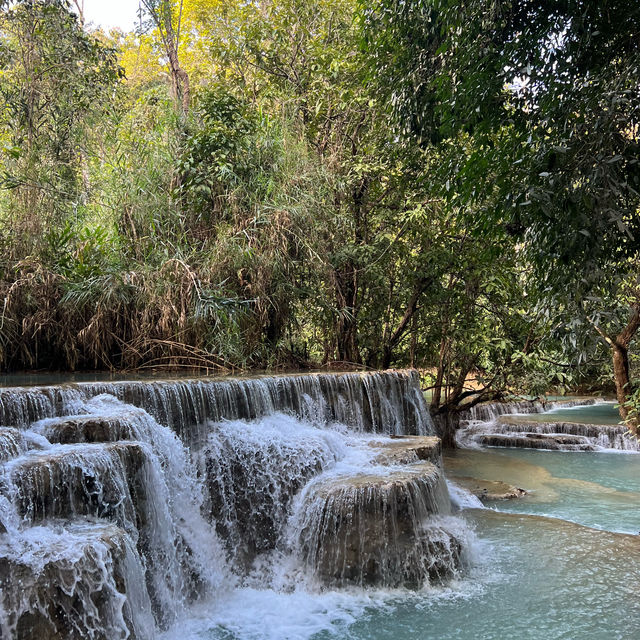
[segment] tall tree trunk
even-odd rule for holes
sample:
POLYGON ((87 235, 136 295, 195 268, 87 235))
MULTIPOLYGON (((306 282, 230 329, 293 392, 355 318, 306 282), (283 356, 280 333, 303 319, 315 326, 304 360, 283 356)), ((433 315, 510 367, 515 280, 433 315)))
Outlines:
POLYGON ((628 349, 616 342, 612 348, 613 366, 617 400, 620 406, 620 414, 623 420, 627 419, 629 411, 625 404, 628 400, 629 388, 629 370, 628 349))
POLYGON ((178 57, 177 46, 173 46, 173 32, 169 29, 167 35, 167 39, 172 43, 167 48, 167 52, 171 74, 172 82, 172 92, 175 100, 182 110, 183 114, 187 114, 190 103, 190 86, 188 74, 180 66, 178 57))
POLYGON ((158 30, 162 40, 169 66, 172 93, 176 103, 185 116, 188 112, 190 101, 190 86, 189 77, 185 70, 180 66, 178 53, 179 49, 181 23, 182 19, 183 1, 180 2, 177 20, 177 29, 174 31, 173 20, 173 8, 170 0, 142 0, 143 4, 147 10, 158 30))
POLYGON ((431 406, 434 410, 439 408, 441 404, 442 390, 442 385, 444 377, 445 362, 448 343, 444 328, 443 329, 440 346, 439 359, 436 378, 433 390, 432 397, 431 406))
POLYGON ((595 328, 609 345, 612 351, 612 355, 616 395, 619 406, 619 411, 622 419, 626 421, 632 433, 637 436, 639 426, 637 417, 629 419, 630 412, 626 404, 633 393, 632 384, 630 379, 628 350, 631 342, 640 327, 640 302, 631 306, 631 317, 625 327, 614 339, 607 335, 594 323, 595 328))
POLYGON ((357 294, 358 290, 357 281, 357 271, 353 265, 347 265, 335 274, 336 300, 339 314, 336 326, 336 343, 338 360, 353 363, 360 363, 360 357, 357 338, 357 294))
POLYGON ((431 279, 423 277, 417 281, 406 309, 396 329, 383 346, 382 369, 386 369, 390 367, 393 351, 401 340, 409 326, 410 322, 414 317, 417 310, 420 297, 430 284, 431 279))
POLYGON ((636 304, 632 308, 631 318, 626 326, 613 342, 612 346, 613 365, 617 399, 620 406, 620 414, 623 420, 625 420, 634 435, 638 435, 638 422, 637 418, 629 420, 629 408, 625 406, 633 392, 629 374, 629 364, 628 349, 631 341, 640 327, 640 304, 636 304))

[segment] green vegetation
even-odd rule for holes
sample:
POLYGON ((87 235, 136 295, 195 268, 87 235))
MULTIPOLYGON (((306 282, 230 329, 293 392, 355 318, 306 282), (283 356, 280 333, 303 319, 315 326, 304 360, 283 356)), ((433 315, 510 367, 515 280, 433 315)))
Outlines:
POLYGON ((238 0, 143 0, 144 20, 137 34, 89 32, 66 0, 4 2, 0 22, 0 164, 0 284, 3 306, 0 318, 0 365, 3 369, 191 367, 210 369, 365 365, 372 368, 410 365, 422 368, 436 408, 443 410, 512 390, 529 393, 616 382, 623 416, 636 425, 640 400, 631 349, 640 322, 639 247, 640 11, 624 0, 533 2, 426 0, 271 0, 249 3, 238 0))

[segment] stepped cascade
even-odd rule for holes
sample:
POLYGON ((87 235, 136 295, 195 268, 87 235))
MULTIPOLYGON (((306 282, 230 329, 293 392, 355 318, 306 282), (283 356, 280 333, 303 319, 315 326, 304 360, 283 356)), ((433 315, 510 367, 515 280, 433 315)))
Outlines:
POLYGON ((583 399, 582 398, 543 403, 538 401, 530 402, 500 402, 478 405, 462 414, 461 428, 456 437, 458 444, 464 447, 482 446, 572 451, 594 451, 606 449, 614 449, 626 451, 640 451, 640 443, 636 438, 630 437, 627 427, 621 424, 606 424, 584 423, 578 420, 572 421, 566 418, 560 419, 554 415, 554 410, 596 405, 606 406, 594 399, 583 399), (545 414, 536 416, 535 420, 526 417, 533 414, 545 414))
POLYGON ((491 422, 496 420, 500 416, 516 414, 522 414, 520 415, 542 413, 557 408, 569 408, 579 406, 586 406, 596 404, 596 399, 592 398, 577 398, 575 399, 567 399, 555 401, 526 400, 497 402, 488 402, 477 404, 461 414, 461 418, 468 421, 479 422, 491 422))
POLYGON ((441 450, 414 372, 393 371, 380 373, 316 374, 248 378, 78 384, 0 389, 0 638, 25 640, 38 638, 149 639, 175 624, 195 605, 214 601, 224 591, 247 584, 260 588, 321 590, 356 586, 414 587, 455 576, 465 565, 465 532, 463 523, 450 514, 450 501, 441 466, 441 450))

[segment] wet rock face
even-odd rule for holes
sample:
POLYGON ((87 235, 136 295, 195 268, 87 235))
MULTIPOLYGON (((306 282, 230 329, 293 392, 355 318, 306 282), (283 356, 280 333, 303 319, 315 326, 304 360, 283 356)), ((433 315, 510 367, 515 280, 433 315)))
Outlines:
POLYGON ((117 443, 103 446, 93 445, 93 448, 73 446, 32 454, 13 464, 9 470, 9 475, 14 486, 18 511, 22 517, 33 523, 53 518, 72 518, 78 516, 94 516, 108 519, 131 531, 139 529, 145 522, 146 518, 140 504, 144 502, 144 467, 147 462, 147 455, 142 445, 135 443, 117 443))
POLYGON ((114 442, 124 440, 136 439, 136 433, 131 418, 125 416, 78 416, 70 418, 62 418, 50 421, 43 429, 43 434, 50 442, 63 444, 80 443, 114 442))
MULTIPOLYGON (((73 551, 62 548, 61 540, 53 539, 49 545, 41 544, 37 552, 40 557, 37 564, 22 559, 0 544, 0 605, 6 613, 1 620, 0 637, 23 640, 150 640, 153 629, 149 600, 143 597, 137 600, 135 581, 144 581, 142 566, 136 561, 123 532, 116 527, 84 524, 68 529, 68 536, 79 543, 73 551)), ((43 537, 50 532, 43 530, 43 537)))
MULTIPOLYGON (((246 571, 258 554, 274 550, 286 526, 290 506, 295 496, 307 482, 336 460, 331 434, 309 427, 298 430, 293 434, 281 433, 271 428, 268 420, 250 425, 232 422, 217 425, 206 446, 198 453, 200 473, 204 481, 206 495, 205 510, 209 518, 215 521, 218 533, 225 544, 238 572, 246 571)), ((290 416, 281 416, 282 421, 294 422, 290 416)))
POLYGON ((399 446, 390 448, 395 459, 391 468, 378 470, 366 475, 337 477, 310 485, 302 504, 299 520, 299 541, 300 553, 309 571, 324 584, 333 587, 349 586, 417 587, 427 582, 450 577, 461 565, 461 541, 436 518, 449 512, 449 498, 441 468, 428 461, 414 462, 401 468, 398 461, 415 453, 410 443, 404 453, 399 446))
POLYGON ((500 447, 509 447, 539 449, 554 450, 591 451, 597 450, 595 446, 586 437, 579 436, 556 434, 522 433, 520 434, 483 434, 476 436, 475 440, 480 444, 485 446, 500 447))
POLYGON ((247 569, 257 555, 275 548, 289 505, 296 494, 309 479, 321 471, 321 463, 300 458, 298 465, 284 464, 276 457, 270 456, 268 451, 256 451, 249 455, 223 450, 227 455, 212 455, 208 450, 205 465, 207 500, 206 510, 216 522, 218 532, 239 565, 237 570, 247 569), (278 467, 279 478, 274 481, 274 462, 278 467), (289 481, 282 482, 282 475, 289 481))
POLYGON ((202 435, 200 427, 211 421, 247 419, 254 420, 281 411, 287 411, 301 418, 316 418, 324 422, 339 422, 359 431, 425 434, 434 433, 433 426, 415 371, 387 371, 385 372, 313 374, 256 377, 245 379, 220 379, 141 382, 86 383, 16 389, 0 389, 0 423, 24 427, 38 420, 73 414, 71 407, 101 394, 109 394, 127 403, 144 409, 163 425, 170 426, 189 446, 202 435))
POLYGON ((27 445, 23 434, 17 429, 9 427, 0 427, 0 463, 5 462, 22 454, 27 450, 27 445))
POLYGON ((31 453, 9 463, 6 474, 8 493, 22 524, 45 528, 55 521, 75 522, 90 519, 113 523, 125 533, 140 558, 144 558, 145 568, 142 580, 158 623, 165 626, 171 622, 173 600, 189 600, 203 587, 200 570, 191 564, 193 550, 172 519, 167 503, 170 498, 162 478, 162 469, 149 447, 143 443, 122 441, 114 443, 57 446, 49 450, 31 453))

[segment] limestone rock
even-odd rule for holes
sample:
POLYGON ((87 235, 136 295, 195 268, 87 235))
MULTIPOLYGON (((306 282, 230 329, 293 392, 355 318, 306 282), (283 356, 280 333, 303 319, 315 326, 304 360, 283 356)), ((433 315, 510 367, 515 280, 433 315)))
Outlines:
POLYGON ((43 430, 43 434, 50 442, 63 444, 82 443, 113 442, 123 440, 136 439, 136 434, 133 424, 128 420, 126 415, 110 416, 90 416, 76 416, 69 418, 61 418, 49 421, 43 430))
POLYGON ((372 442, 371 446, 381 451, 374 461, 379 464, 409 464, 420 461, 428 461, 434 464, 439 464, 442 452, 441 441, 438 437, 430 436, 391 436, 391 442, 378 443, 380 442, 372 442))
POLYGON ((27 445, 24 436, 20 430, 10 427, 0 427, 0 463, 5 462, 22 454, 27 450, 27 445))
POLYGON ((357 585, 399 586, 416 587, 430 580, 438 580, 452 575, 460 565, 461 542, 432 517, 437 514, 447 514, 449 509, 448 493, 440 467, 426 461, 406 466, 403 470, 352 476, 339 476, 311 485, 302 508, 300 528, 300 551, 306 565, 323 583, 333 586, 357 585))
POLYGON ((77 516, 92 516, 110 519, 132 532, 144 525, 144 511, 138 503, 144 501, 144 468, 147 463, 147 455, 142 445, 135 443, 116 443, 105 445, 89 445, 61 447, 25 456, 11 465, 9 472, 11 481, 16 488, 18 511, 27 521, 37 522, 52 518, 71 518, 77 516))
POLYGON ((523 497, 529 493, 526 490, 500 481, 493 481, 463 476, 450 477, 455 483, 463 487, 482 500, 498 500, 515 499, 523 497))
POLYGON ((153 633, 153 622, 148 596, 136 586, 144 581, 143 570, 124 532, 116 527, 85 522, 69 526, 59 532, 43 528, 40 544, 32 543, 29 554, 18 555, 4 544, 0 542, 0 637, 15 640, 123 640, 149 640, 153 633))
POLYGON ((580 436, 575 436, 559 434, 519 433, 517 434, 481 434, 474 437, 475 441, 484 446, 540 449, 555 450, 592 451, 596 449, 595 445, 590 442, 587 438, 580 436))

